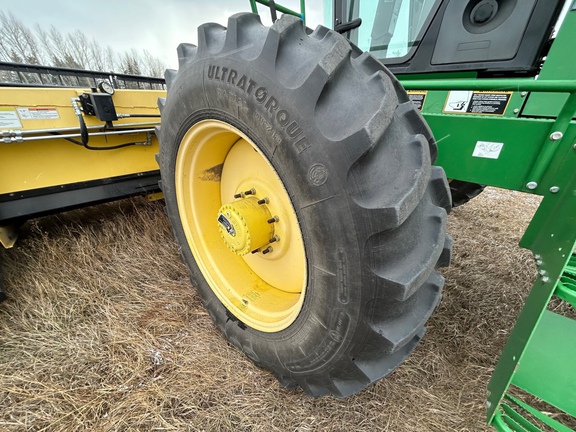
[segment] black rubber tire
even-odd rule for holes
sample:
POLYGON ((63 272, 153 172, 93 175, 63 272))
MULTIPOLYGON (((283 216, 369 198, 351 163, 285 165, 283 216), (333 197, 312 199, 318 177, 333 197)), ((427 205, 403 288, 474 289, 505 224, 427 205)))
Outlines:
POLYGON ((452 201, 452 207, 455 208, 465 204, 482 193, 486 186, 484 185, 473 183, 457 180, 451 180, 449 184, 452 201))
POLYGON ((284 16, 269 28, 263 26, 256 14, 240 14, 230 17, 227 28, 209 23, 198 28, 199 47, 184 43, 178 47, 179 71, 167 71, 168 99, 158 101, 162 111, 159 160, 167 211, 194 285, 219 329, 258 365, 269 370, 287 387, 301 386, 311 396, 354 394, 394 370, 416 346, 425 333, 424 325, 439 302, 444 279, 434 269, 450 261, 451 239, 445 232, 447 212, 452 208, 444 170, 430 165, 437 151, 432 133, 395 78, 371 55, 360 51, 339 34, 320 26, 313 33, 294 17, 284 16), (248 135, 273 164, 292 199, 303 235, 308 266, 308 284, 302 310, 292 325, 276 333, 259 332, 233 318, 210 289, 192 255, 180 221, 175 191, 175 159, 182 137, 194 123, 207 118, 225 120, 248 135), (265 91, 302 131, 295 139, 278 122, 261 99, 265 91), (254 81, 253 92, 217 78, 210 67, 227 68, 254 81))

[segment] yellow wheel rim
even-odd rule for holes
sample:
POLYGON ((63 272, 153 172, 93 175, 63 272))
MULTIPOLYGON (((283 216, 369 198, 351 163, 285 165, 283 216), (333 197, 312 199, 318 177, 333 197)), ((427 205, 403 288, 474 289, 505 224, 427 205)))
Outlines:
POLYGON ((198 266, 214 293, 229 311, 246 325, 264 332, 276 332, 284 329, 294 322, 303 305, 307 276, 305 251, 299 224, 289 196, 280 178, 266 157, 244 133, 227 123, 216 120, 204 120, 191 127, 181 141, 175 165, 175 184, 179 213, 187 240, 198 266))

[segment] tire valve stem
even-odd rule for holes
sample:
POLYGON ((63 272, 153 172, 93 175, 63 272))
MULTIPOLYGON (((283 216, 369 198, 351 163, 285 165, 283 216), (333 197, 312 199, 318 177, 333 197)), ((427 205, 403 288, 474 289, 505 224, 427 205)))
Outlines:
POLYGON ((269 241, 269 243, 273 243, 278 241, 280 240, 278 236, 276 236, 276 235, 272 237, 269 241))
POLYGON ((237 193, 232 196, 236 199, 242 198, 242 193, 237 193))
POLYGON ((251 189, 244 192, 244 195, 254 195, 256 192, 254 188, 251 189))
POLYGON ((257 201, 259 202, 256 202, 260 205, 268 204, 269 203, 269 199, 268 198, 264 198, 257 201))
POLYGON ((279 219, 278 216, 275 216, 267 220, 267 223, 271 224, 277 222, 278 222, 279 219))
POLYGON ((273 251, 272 247, 268 247, 262 251, 262 254, 265 255, 273 251))

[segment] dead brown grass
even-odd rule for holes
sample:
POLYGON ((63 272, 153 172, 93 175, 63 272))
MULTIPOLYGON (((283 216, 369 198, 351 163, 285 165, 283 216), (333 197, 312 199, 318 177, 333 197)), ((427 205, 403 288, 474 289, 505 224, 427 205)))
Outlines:
POLYGON ((447 280, 443 303, 430 321, 426 338, 405 364, 388 377, 358 395, 345 399, 309 399, 299 390, 284 390, 268 372, 258 369, 216 331, 189 282, 185 267, 181 264, 160 202, 149 204, 139 198, 34 221, 25 226, 17 247, 0 253, 4 281, 9 300, 0 305, 0 431, 101 431, 156 430, 179 431, 412 431, 485 431, 483 406, 486 384, 536 273, 529 253, 516 246, 539 201, 535 197, 488 188, 480 197, 451 213, 448 226, 455 240, 452 267, 444 272, 447 280))

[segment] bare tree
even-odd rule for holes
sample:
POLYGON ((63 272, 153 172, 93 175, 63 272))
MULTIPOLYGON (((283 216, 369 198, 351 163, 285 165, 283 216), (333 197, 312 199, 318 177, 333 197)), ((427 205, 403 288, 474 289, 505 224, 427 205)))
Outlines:
POLYGON ((45 60, 42 55, 42 51, 39 49, 37 41, 32 32, 19 20, 10 13, 0 12, 0 39, 1 43, 0 48, 2 51, 2 57, 9 61, 16 62, 20 62, 37 64, 41 63, 45 60))
POLYGON ((38 26, 36 32, 43 48, 48 55, 53 66, 75 68, 83 68, 82 64, 75 56, 68 38, 60 33, 53 25, 48 32, 39 27, 38 26))
POLYGON ((72 33, 69 33, 66 38, 68 42, 72 56, 81 69, 86 69, 90 68, 89 56, 90 44, 89 40, 84 33, 79 30, 77 30, 72 33))
POLYGON ((135 49, 125 52, 120 56, 120 60, 119 65, 121 73, 135 75, 141 75, 142 73, 141 62, 138 54, 135 49))
POLYGON ((89 45, 89 61, 90 69, 101 71, 105 71, 112 69, 106 63, 105 49, 93 38, 89 45))
POLYGON ((167 68, 163 64, 158 58, 153 56, 148 50, 144 49, 143 52, 143 64, 145 68, 145 71, 148 76, 155 77, 163 77, 164 71, 167 68))
POLYGON ((117 55, 110 46, 107 46, 104 53, 106 68, 107 66, 107 71, 109 72, 113 71, 117 69, 117 55))

